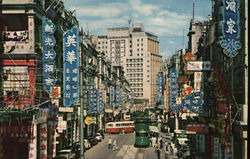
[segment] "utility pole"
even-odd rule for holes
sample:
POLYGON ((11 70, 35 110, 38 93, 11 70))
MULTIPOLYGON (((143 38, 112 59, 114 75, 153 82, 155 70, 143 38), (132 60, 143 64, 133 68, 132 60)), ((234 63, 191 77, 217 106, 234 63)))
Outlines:
POLYGON ((80 159, 84 159, 85 158, 84 155, 84 124, 83 122, 84 118, 83 114, 84 104, 83 100, 84 96, 82 95, 84 95, 83 88, 83 63, 82 65, 83 56, 82 58, 83 54, 79 54, 81 55, 80 62, 80 93, 79 91, 80 95, 80 159))

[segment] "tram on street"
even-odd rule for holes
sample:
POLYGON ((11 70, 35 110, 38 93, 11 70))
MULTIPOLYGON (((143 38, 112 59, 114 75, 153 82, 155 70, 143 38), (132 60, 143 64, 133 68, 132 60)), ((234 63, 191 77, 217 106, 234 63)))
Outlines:
POLYGON ((124 131, 126 133, 134 132, 134 127, 135 129, 134 122, 135 121, 118 121, 116 122, 110 122, 106 123, 105 132, 108 133, 122 133, 124 131))

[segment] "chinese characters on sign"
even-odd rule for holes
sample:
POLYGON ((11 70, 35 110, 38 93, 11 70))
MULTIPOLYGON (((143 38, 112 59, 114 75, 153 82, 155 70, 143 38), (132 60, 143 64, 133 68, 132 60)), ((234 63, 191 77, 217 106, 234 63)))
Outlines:
POLYGON ((164 84, 163 79, 163 72, 158 72, 157 77, 157 82, 156 80, 157 86, 156 90, 157 88, 157 103, 162 104, 163 104, 163 82, 164 84))
POLYGON ((105 112, 104 111, 104 106, 103 97, 103 93, 101 92, 99 92, 99 108, 98 112, 101 113, 105 112))
POLYGON ((169 92, 170 102, 169 100, 170 104, 170 111, 178 110, 178 106, 176 102, 176 98, 178 97, 178 73, 176 68, 172 68, 170 71, 170 87, 169 92))
POLYGON ((96 108, 97 104, 97 90, 94 88, 92 88, 88 90, 88 114, 93 114, 97 113, 97 106, 96 108))
POLYGON ((77 102, 78 102, 79 98, 79 60, 78 45, 79 41, 78 34, 78 29, 76 26, 71 28, 71 30, 65 33, 63 39, 63 44, 64 48, 63 57, 64 64, 63 68, 64 72, 63 80, 64 92, 64 106, 69 107, 77 102))
POLYGON ((53 36, 54 31, 55 33, 56 28, 54 24, 52 22, 45 18, 43 18, 42 33, 42 37, 43 55, 43 87, 49 94, 52 92, 52 88, 54 87, 56 83, 56 79, 53 75, 54 72, 55 74, 56 69, 56 65, 54 64, 54 60, 56 56, 56 52, 53 49, 54 45, 55 47, 56 41, 54 37, 53 36))
POLYGON ((220 42, 221 47, 223 48, 223 52, 229 57, 231 58, 235 57, 238 53, 238 51, 241 47, 240 41, 238 41, 238 40, 240 36, 240 28, 239 23, 240 25, 239 16, 239 0, 223 0, 223 7, 224 5, 223 12, 223 23, 222 30, 223 38, 220 42))
POLYGON ((118 83, 116 86, 116 92, 115 96, 116 100, 116 107, 119 108, 121 107, 121 91, 120 86, 118 83))
POLYGON ((114 87, 112 86, 110 86, 110 101, 111 109, 114 109, 115 107, 115 102, 114 104, 115 96, 114 87))

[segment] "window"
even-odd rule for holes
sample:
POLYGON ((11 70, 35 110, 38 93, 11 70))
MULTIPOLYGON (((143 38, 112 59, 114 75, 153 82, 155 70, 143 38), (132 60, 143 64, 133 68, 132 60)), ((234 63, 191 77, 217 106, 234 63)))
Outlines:
POLYGON ((108 124, 108 127, 113 127, 113 124, 108 124))

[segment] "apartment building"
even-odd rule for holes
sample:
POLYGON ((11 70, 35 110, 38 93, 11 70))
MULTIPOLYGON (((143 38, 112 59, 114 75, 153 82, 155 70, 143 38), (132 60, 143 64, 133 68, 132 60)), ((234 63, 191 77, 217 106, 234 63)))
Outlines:
POLYGON ((131 87, 131 92, 133 92, 135 99, 135 103, 139 108, 147 107, 151 107, 155 105, 156 93, 156 77, 157 73, 161 71, 163 67, 162 57, 159 53, 160 44, 157 36, 151 33, 145 31, 143 24, 134 24, 130 27, 107 28, 107 35, 103 36, 97 36, 93 38, 96 45, 97 51, 105 53, 107 57, 112 63, 112 65, 117 66, 122 66, 124 69, 126 78, 129 82, 131 87))

